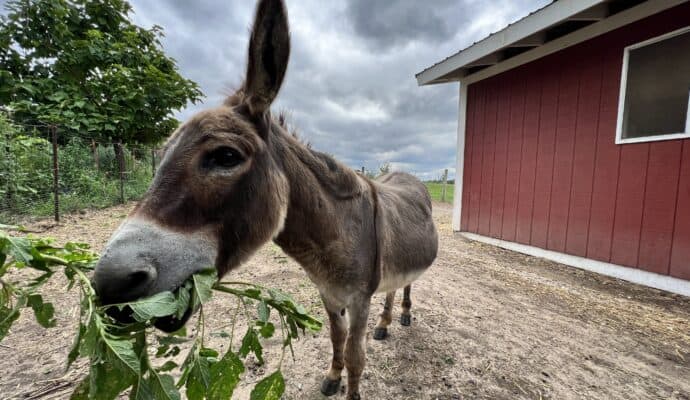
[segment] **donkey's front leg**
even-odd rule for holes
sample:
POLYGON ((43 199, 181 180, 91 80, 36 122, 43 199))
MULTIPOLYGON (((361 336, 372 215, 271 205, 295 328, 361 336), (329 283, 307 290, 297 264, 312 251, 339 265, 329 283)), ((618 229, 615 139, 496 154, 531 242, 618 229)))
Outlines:
POLYGON ((345 341, 347 337, 347 327, 345 321, 345 308, 340 308, 322 296, 323 301, 330 321, 330 333, 333 351, 333 357, 330 369, 322 382, 320 390, 324 395, 329 396, 336 394, 339 391, 341 383, 341 374, 345 365, 344 358, 344 351, 345 341))
POLYGON ((366 363, 365 343, 368 315, 371 301, 370 296, 362 296, 353 301, 348 307, 349 321, 349 334, 347 340, 345 352, 345 363, 348 373, 347 400, 360 400, 359 387, 360 379, 366 363))

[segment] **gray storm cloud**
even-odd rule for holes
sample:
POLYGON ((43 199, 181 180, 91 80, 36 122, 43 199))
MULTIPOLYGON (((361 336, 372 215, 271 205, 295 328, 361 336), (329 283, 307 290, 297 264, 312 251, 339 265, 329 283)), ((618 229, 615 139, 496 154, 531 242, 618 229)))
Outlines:
MULTIPOLYGON (((458 91, 458 84, 417 87, 414 74, 550 2, 546 0, 498 0, 489 2, 478 0, 397 0, 385 1, 351 0, 332 2, 312 0, 286 0, 290 17, 293 49, 285 84, 274 108, 287 110, 302 136, 316 148, 334 155, 354 168, 372 168, 389 161, 394 167, 412 172, 423 178, 436 178, 447 167, 454 174, 458 91)), ((177 60, 183 75, 198 82, 206 96, 203 104, 187 107, 176 115, 183 120, 203 108, 219 104, 232 88, 240 84, 244 73, 248 33, 254 7, 253 1, 199 0, 192 2, 177 0, 131 0, 135 13, 133 17, 137 24, 147 27, 156 24, 163 27, 166 35, 163 42, 166 52, 177 60)))

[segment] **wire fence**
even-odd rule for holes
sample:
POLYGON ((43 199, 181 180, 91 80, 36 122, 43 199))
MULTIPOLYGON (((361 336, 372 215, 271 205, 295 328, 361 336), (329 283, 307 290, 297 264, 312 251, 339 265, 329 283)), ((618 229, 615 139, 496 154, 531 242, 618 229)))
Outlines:
MULTIPOLYGON (((442 173, 435 179, 428 179, 428 173, 421 174, 415 171, 404 171, 423 181, 427 188, 432 199, 433 200, 443 202, 453 203, 454 195, 454 179, 449 181, 448 169, 444 169, 442 173)), ((390 168, 383 166, 376 169, 368 169, 363 166, 354 169, 359 174, 364 175, 370 178, 375 178, 391 169, 390 168)))
POLYGON ((102 208, 140 198, 148 188, 156 167, 156 152, 152 146, 125 144, 116 142, 99 140, 87 134, 61 134, 60 126, 28 125, 2 125, 0 129, 0 224, 20 224, 29 220, 50 217, 58 221, 63 214, 90 208, 102 208))
MULTIPOLYGON (((20 224, 36 219, 51 217, 58 221, 63 214, 91 208, 103 208, 141 198, 149 186, 156 169, 158 160, 156 150, 153 146, 126 144, 101 140, 87 133, 62 132, 59 126, 9 124, 0 119, 0 224, 20 224)), ((453 202, 453 182, 447 182, 448 174, 447 169, 439 179, 425 182, 434 201, 453 202)), ((365 170, 362 166, 357 172, 374 177, 384 171, 365 170)))

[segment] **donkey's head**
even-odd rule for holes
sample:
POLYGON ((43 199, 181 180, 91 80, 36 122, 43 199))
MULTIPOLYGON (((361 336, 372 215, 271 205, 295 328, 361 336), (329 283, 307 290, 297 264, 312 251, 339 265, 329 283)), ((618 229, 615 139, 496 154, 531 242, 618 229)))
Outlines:
MULTIPOLYGON (((199 113, 177 129, 168 140, 159 169, 146 195, 111 238, 104 251, 95 272, 95 288, 104 303, 123 302, 177 288, 194 273, 214 265, 220 276, 238 265, 281 230, 287 211, 289 188, 279 162, 274 157, 270 138, 272 126, 269 109, 281 86, 289 57, 289 34, 286 10, 282 0, 261 0, 258 5, 250 40, 246 75, 244 85, 220 107, 199 113)), ((186 321, 161 321, 159 328, 175 330, 186 321)))

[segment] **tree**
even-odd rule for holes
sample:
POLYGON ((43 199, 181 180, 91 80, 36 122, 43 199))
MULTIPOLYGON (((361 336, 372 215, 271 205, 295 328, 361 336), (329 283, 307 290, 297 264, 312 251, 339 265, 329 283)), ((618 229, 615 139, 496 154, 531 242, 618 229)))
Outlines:
POLYGON ((0 18, 0 104, 7 104, 18 121, 60 125, 62 134, 86 133, 100 140, 127 143, 156 143, 178 125, 178 121, 172 117, 173 111, 181 109, 190 101, 195 103, 203 96, 196 83, 180 76, 175 60, 164 55, 160 41, 164 31, 158 25, 148 30, 135 25, 128 19, 132 8, 125 0, 11 0, 5 5, 9 15, 0 18))

